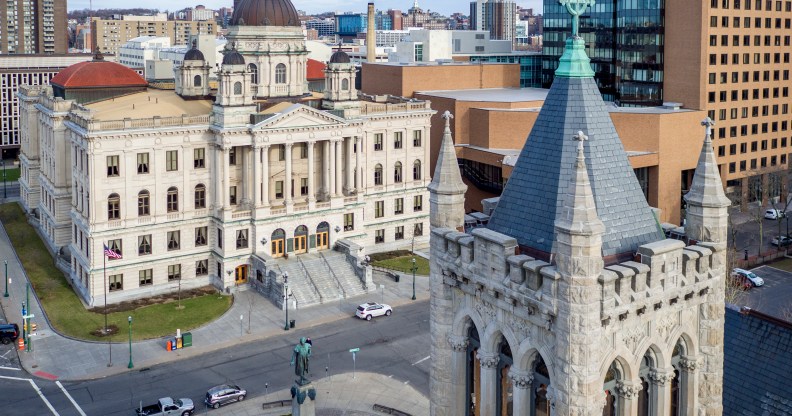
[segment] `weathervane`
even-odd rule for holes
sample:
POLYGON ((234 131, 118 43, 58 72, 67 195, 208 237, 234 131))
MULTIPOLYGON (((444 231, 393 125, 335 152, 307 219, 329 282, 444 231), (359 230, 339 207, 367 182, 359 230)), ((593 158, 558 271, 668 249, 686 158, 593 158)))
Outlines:
POLYGON ((572 16, 572 37, 578 37, 579 27, 579 16, 584 13, 589 6, 593 7, 595 3, 595 0, 558 0, 561 5, 565 6, 567 10, 572 16))

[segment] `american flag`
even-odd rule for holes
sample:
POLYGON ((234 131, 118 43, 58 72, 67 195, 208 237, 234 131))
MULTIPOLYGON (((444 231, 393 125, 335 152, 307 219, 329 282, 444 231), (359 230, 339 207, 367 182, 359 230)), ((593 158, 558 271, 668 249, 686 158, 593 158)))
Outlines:
POLYGON ((115 259, 122 259, 122 255, 108 248, 107 245, 104 245, 104 253, 108 258, 115 259))

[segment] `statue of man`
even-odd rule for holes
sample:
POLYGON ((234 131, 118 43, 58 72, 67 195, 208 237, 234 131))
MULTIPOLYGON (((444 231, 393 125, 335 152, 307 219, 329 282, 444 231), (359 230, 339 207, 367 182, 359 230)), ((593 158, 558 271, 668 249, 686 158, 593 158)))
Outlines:
POLYGON ((292 358, 290 364, 295 366, 295 375, 299 377, 297 381, 300 385, 304 385, 310 382, 307 377, 309 366, 309 359, 311 355, 311 344, 308 344, 306 338, 302 337, 299 344, 294 347, 292 358))

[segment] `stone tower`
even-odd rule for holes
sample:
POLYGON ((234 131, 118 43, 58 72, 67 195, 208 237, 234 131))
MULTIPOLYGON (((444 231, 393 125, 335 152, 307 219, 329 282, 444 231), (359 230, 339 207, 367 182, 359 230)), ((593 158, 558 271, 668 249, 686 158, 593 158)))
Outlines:
POLYGON ((324 98, 321 103, 323 109, 344 111, 346 117, 358 116, 360 113, 360 103, 358 99, 358 93, 355 87, 356 68, 346 53, 340 49, 332 54, 325 71, 325 85, 324 98))
POLYGON ((454 116, 447 110, 442 116, 445 120, 445 129, 432 181, 428 187, 430 194, 430 227, 442 227, 462 230, 464 223, 464 197, 467 187, 462 181, 450 128, 450 121, 454 116))
POLYGON ((244 57, 236 51, 235 44, 231 49, 226 51, 220 69, 217 74, 219 86, 213 109, 216 125, 225 127, 247 125, 250 121, 250 114, 255 112, 255 105, 251 92, 251 82, 250 73, 246 68, 244 57))
POLYGON ((182 98, 189 99, 202 99, 209 96, 210 92, 209 80, 211 67, 207 63, 202 52, 197 47, 197 42, 193 40, 192 48, 186 52, 181 66, 174 68, 175 82, 175 90, 182 98))
MULTIPOLYGON (((664 237, 641 191, 593 77, 583 41, 574 27, 554 82, 487 229, 475 229, 469 234, 457 231, 457 224, 432 211, 430 324, 432 340, 430 390, 432 415, 579 415, 583 416, 656 414, 661 415, 721 415, 725 257, 726 202, 709 140, 705 144, 688 199, 692 208, 690 245, 664 237)), ((561 0, 573 17, 582 14, 594 0, 561 0)))

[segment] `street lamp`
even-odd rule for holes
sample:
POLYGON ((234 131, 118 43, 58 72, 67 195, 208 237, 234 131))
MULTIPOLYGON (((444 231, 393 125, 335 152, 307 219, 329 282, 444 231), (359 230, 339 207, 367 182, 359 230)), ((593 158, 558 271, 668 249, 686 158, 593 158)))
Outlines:
POLYGON ((0 165, 1 165, 3 169, 2 173, 3 179, 3 188, 4 198, 8 197, 7 196, 6 177, 6 172, 4 160, 3 161, 0 157, 0 165))
POLYGON ((4 261, 5 271, 5 290, 4 297, 9 297, 8 286, 8 265, 7 260, 4 261))
POLYGON ((128 316, 129 338, 129 359, 128 368, 131 369, 134 367, 132 357, 132 329, 131 331, 132 317, 128 316))
POLYGON ((412 261, 412 272, 413 276, 412 289, 413 289, 412 300, 416 300, 415 281, 415 276, 417 268, 416 261, 416 260, 413 256, 412 261))
POLYGON ((284 295, 285 317, 285 323, 284 330, 288 331, 289 329, 288 308, 289 310, 288 303, 288 283, 287 285, 288 278, 288 274, 287 272, 283 272, 283 276, 284 284, 283 282, 284 290, 284 295))

